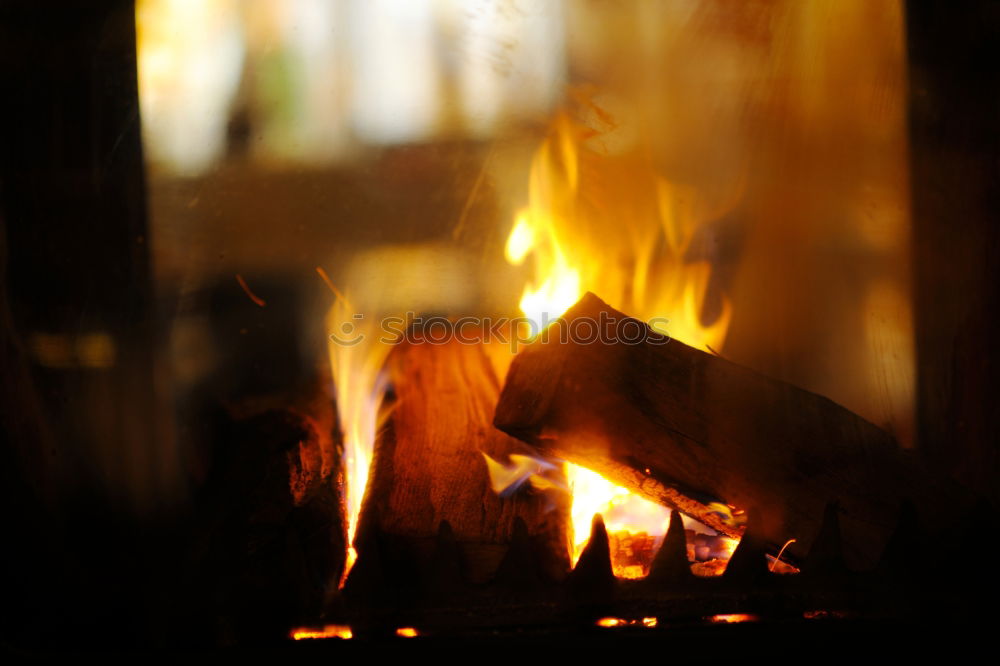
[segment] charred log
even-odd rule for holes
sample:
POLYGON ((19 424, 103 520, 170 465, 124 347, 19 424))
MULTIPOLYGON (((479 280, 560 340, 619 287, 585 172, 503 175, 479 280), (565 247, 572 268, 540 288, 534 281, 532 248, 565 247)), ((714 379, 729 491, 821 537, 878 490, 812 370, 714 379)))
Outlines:
POLYGON ((899 448, 889 434, 832 401, 656 334, 644 323, 617 312, 590 293, 514 359, 493 421, 502 430, 536 446, 541 452, 584 465, 656 501, 672 506, 733 537, 741 536, 741 528, 707 503, 705 496, 723 499, 737 506, 759 508, 760 537, 773 553, 790 538, 798 539, 787 551, 794 557, 804 556, 820 527, 827 502, 839 500, 845 557, 849 565, 868 569, 876 563, 903 501, 910 498, 921 511, 936 516, 965 507, 968 500, 961 492, 929 472, 899 448))
POLYGON ((268 409, 258 412, 248 407, 247 414, 238 409, 218 418, 217 439, 219 446, 211 472, 201 492, 188 564, 190 580, 188 622, 215 624, 201 629, 216 635, 214 640, 235 640, 254 643, 284 639, 289 626, 320 615, 328 594, 336 588, 344 563, 345 543, 342 508, 333 473, 340 461, 326 459, 334 449, 331 430, 318 426, 323 420, 292 409, 268 409))

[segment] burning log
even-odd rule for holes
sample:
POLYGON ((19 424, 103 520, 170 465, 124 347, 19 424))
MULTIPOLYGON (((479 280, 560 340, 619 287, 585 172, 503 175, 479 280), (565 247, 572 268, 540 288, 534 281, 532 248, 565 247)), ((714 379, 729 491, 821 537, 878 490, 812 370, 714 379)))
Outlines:
POLYGON ((493 428, 491 421, 500 391, 500 381, 489 351, 481 344, 464 344, 454 340, 445 343, 415 342, 400 343, 387 359, 395 396, 388 422, 378 439, 359 532, 368 521, 377 521, 380 532, 426 546, 438 533, 442 520, 447 522, 463 555, 469 579, 481 582, 493 575, 507 550, 519 518, 548 560, 544 565, 553 576, 569 569, 566 541, 567 501, 561 497, 524 488, 515 492, 499 494, 493 489, 485 456, 505 464, 511 454, 533 454, 529 446, 493 428))
POLYGON ((966 507, 966 499, 944 481, 936 478, 898 447, 889 434, 826 398, 773 379, 655 333, 646 324, 616 311, 590 293, 513 360, 493 421, 503 431, 535 445, 540 451, 593 469, 617 483, 688 514, 727 535, 739 537, 742 529, 706 495, 758 511, 760 535, 773 553, 790 538, 798 540, 785 552, 801 558, 819 531, 827 502, 837 500, 841 508, 845 558, 852 567, 869 567, 875 564, 905 498, 929 516, 940 516, 966 507))

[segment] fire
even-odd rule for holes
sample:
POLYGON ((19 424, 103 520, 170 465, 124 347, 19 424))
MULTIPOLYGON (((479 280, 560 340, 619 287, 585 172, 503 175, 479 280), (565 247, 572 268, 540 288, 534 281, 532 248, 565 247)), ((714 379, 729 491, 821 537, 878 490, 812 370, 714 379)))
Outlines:
POLYGON ((510 465, 505 465, 482 452, 485 459, 492 489, 500 496, 505 496, 521 487, 527 481, 535 490, 567 489, 551 478, 547 474, 555 470, 557 466, 551 462, 530 456, 515 454, 509 455, 510 465))
MULTIPOLYGON (((693 190, 665 181, 641 149, 613 154, 602 146, 603 137, 616 128, 610 116, 587 100, 582 100, 584 111, 591 115, 598 130, 574 120, 566 113, 557 114, 550 134, 535 153, 529 174, 529 204, 518 213, 504 249, 507 261, 513 265, 528 264, 532 272, 519 303, 536 333, 571 307, 587 291, 592 291, 618 309, 651 322, 659 330, 689 345, 715 352, 723 347, 731 310, 723 298, 712 321, 702 321, 712 266, 694 249, 701 225, 720 217, 736 200, 712 208, 693 190)), ((638 496, 577 465, 567 464, 566 473, 572 495, 572 560, 575 564, 588 538, 593 514, 602 513, 610 537, 662 537, 669 523, 669 510, 638 496)), ((613 568, 620 577, 642 577, 646 568, 613 553, 613 568)))
POLYGON ((543 281, 537 286, 529 284, 525 289, 519 304, 522 311, 531 322, 536 334, 550 321, 564 312, 576 302, 582 294, 579 272, 571 266, 567 257, 560 247, 558 238, 549 232, 540 243, 538 232, 551 231, 551 226, 537 229, 530 212, 526 211, 519 215, 510 235, 506 248, 506 257, 511 264, 520 265, 530 253, 545 254, 548 267, 543 281))
MULTIPOLYGON (((646 320, 657 319, 659 328, 685 343, 707 350, 721 348, 729 325, 730 306, 723 298, 718 314, 707 323, 702 317, 712 269, 707 259, 695 259, 701 224, 721 217, 736 202, 732 200, 711 208, 693 189, 674 185, 659 176, 646 156, 629 154, 611 154, 599 148, 601 135, 560 112, 554 122, 552 132, 537 151, 529 173, 529 203, 516 217, 505 247, 505 257, 513 266, 529 262, 533 273, 523 291, 519 307, 538 329, 562 314, 587 291, 593 291, 612 306, 646 320)), ((614 129, 605 115, 601 117, 606 130, 614 129)))
POLYGON ((521 265, 528 254, 535 244, 535 233, 525 214, 521 214, 517 219, 507 241, 505 251, 505 255, 508 261, 514 265, 521 265))
MULTIPOLYGON (((590 524, 595 512, 603 516, 609 536, 614 543, 623 532, 629 535, 645 534, 653 537, 665 534, 670 518, 670 510, 610 482, 595 472, 567 462, 565 471, 572 497, 571 520, 573 532, 571 562, 575 565, 588 541, 590 534, 590 524)), ((641 578, 647 573, 644 568, 637 568, 636 564, 627 561, 620 549, 614 547, 612 565, 616 575, 623 578, 641 578)))
POLYGON ((342 483, 346 513, 348 553, 341 584, 344 582, 357 557, 353 544, 369 474, 377 434, 384 418, 382 407, 388 383, 383 371, 384 362, 391 347, 376 335, 374 319, 358 318, 347 299, 328 283, 338 297, 326 317, 328 345, 338 416, 343 442, 343 479, 342 483))

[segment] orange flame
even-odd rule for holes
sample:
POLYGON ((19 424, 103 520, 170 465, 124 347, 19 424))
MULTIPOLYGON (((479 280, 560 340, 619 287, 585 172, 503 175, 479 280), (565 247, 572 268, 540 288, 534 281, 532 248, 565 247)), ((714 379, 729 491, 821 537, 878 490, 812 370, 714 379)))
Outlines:
MULTIPOLYGON (((609 536, 618 532, 645 533, 654 537, 665 534, 670 518, 670 510, 610 482, 595 472, 580 466, 567 463, 565 471, 572 497, 571 526, 573 530, 571 562, 575 565, 589 539, 591 521, 595 513, 600 513, 604 519, 609 536)), ((637 578, 643 575, 624 562, 616 561, 613 555, 612 565, 616 575, 623 578, 637 578)))
POLYGON ((385 418, 382 408, 388 382, 382 370, 391 346, 383 341, 376 333, 376 323, 373 318, 358 318, 348 299, 341 295, 321 272, 320 274, 334 291, 338 298, 326 316, 329 356, 331 365, 338 416, 343 442, 343 478, 342 483, 347 519, 348 555, 340 585, 346 581, 347 576, 357 557, 353 544, 369 474, 377 433, 385 418))
POLYGON ((538 328, 561 315, 587 291, 592 291, 616 308, 643 319, 658 319, 662 330, 693 347, 721 349, 729 323, 731 309, 725 299, 714 321, 703 322, 701 316, 712 268, 706 259, 692 259, 695 241, 701 224, 721 216, 735 201, 710 208, 693 189, 672 184, 657 175, 647 157, 632 155, 611 155, 600 149, 599 136, 561 112, 555 119, 552 132, 537 151, 529 174, 529 205, 518 213, 504 249, 509 264, 520 265, 530 260, 532 275, 521 296, 520 309, 538 328))
MULTIPOLYGON (((729 323, 730 306, 723 298, 717 316, 710 322, 701 321, 712 268, 706 259, 691 260, 698 226, 722 215, 735 201, 710 209, 696 191, 670 183, 658 175, 645 154, 611 154, 601 146, 602 134, 571 119, 567 113, 557 114, 550 134, 535 153, 529 174, 529 204, 517 214, 505 247, 505 258, 513 265, 530 264, 531 275, 521 297, 520 308, 537 332, 564 312, 589 290, 624 312, 651 321, 657 329, 690 345, 707 350, 721 350, 729 323)), ((593 514, 601 513, 610 532, 663 536, 669 521, 669 510, 634 494, 579 466, 567 464, 566 474, 572 494, 572 560, 575 564, 588 538, 593 514)), ((592 104, 586 104, 603 131, 615 129, 610 117, 592 104)), ((613 561, 616 574, 623 577, 644 576, 635 566, 613 561)))

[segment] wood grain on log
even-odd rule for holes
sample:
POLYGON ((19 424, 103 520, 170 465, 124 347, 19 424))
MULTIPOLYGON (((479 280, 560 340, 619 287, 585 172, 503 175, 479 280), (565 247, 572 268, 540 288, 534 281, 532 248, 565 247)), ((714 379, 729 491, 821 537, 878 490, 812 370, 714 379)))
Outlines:
POLYGON ((928 517, 966 506, 964 497, 901 451, 889 434, 826 398, 764 376, 726 360, 656 335, 643 323, 619 313, 590 293, 513 360, 493 421, 502 430, 536 446, 541 452, 580 464, 654 500, 676 508, 733 537, 741 531, 707 505, 707 496, 760 512, 761 533, 775 550, 791 537, 797 539, 787 553, 802 557, 820 528, 826 503, 836 499, 842 507, 845 555, 851 566, 868 567, 875 563, 896 520, 901 501, 909 497, 928 517), (587 333, 594 325, 607 335, 616 330, 631 333, 640 325, 651 335, 638 344, 574 341, 568 332, 587 333))
POLYGON ((554 493, 540 493, 526 487, 502 497, 492 489, 484 454, 504 464, 510 454, 535 454, 532 448, 492 427, 492 419, 501 384, 494 365, 483 344, 464 344, 453 340, 446 343, 402 342, 390 354, 388 365, 396 398, 386 427, 378 438, 362 521, 375 514, 382 532, 402 537, 429 538, 437 534, 441 521, 448 522, 469 563, 471 579, 480 579, 493 573, 511 540, 516 519, 522 519, 533 537, 547 544, 553 570, 568 569, 567 532, 568 497, 554 493))

